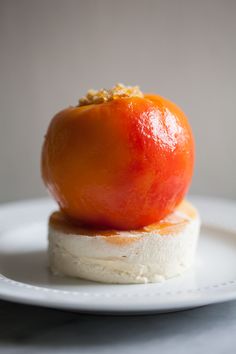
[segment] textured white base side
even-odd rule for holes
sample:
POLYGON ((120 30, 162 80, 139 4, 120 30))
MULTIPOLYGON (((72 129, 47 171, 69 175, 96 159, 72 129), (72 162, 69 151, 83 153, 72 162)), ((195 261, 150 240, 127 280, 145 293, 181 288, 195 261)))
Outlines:
POLYGON ((124 238, 124 235, 133 240, 124 244, 114 243, 107 241, 111 236, 91 236, 68 234, 49 225, 49 258, 51 270, 55 273, 74 277, 78 277, 90 280, 108 283, 141 283, 158 282, 181 274, 193 264, 199 232, 200 222, 198 215, 196 218, 189 220, 181 231, 175 234, 161 235, 156 230, 149 233, 134 234, 130 232, 124 232, 119 236, 124 238))

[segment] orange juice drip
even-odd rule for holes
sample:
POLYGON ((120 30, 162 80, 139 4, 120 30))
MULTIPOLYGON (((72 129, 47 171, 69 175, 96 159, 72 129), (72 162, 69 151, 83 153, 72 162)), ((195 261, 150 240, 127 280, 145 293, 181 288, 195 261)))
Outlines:
POLYGON ((60 211, 55 212, 51 215, 49 223, 54 227, 60 230, 62 230, 64 233, 71 234, 93 236, 101 236, 105 237, 106 241, 110 243, 120 245, 125 244, 129 244, 137 240, 140 236, 140 234, 147 234, 153 232, 162 235, 176 234, 182 231, 184 227, 189 220, 196 217, 196 210, 187 201, 183 201, 176 209, 173 213, 169 215, 164 219, 159 222, 146 226, 144 228, 137 230, 131 230, 132 234, 126 235, 124 234, 128 231, 121 232, 117 230, 106 230, 96 229, 85 227, 81 225, 76 225, 71 223, 64 214, 60 211), (180 211, 180 214, 176 213, 180 211))

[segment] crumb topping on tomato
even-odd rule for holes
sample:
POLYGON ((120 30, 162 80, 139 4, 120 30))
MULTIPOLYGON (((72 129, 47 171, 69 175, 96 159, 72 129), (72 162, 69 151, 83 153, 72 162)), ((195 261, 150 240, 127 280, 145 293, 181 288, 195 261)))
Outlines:
POLYGON ((117 83, 113 88, 109 89, 108 90, 103 88, 103 89, 98 90, 90 89, 85 96, 80 99, 79 100, 79 106, 81 106, 93 104, 97 104, 114 100, 119 98, 138 97, 143 97, 143 94, 139 88, 139 86, 126 86, 120 83, 117 83))

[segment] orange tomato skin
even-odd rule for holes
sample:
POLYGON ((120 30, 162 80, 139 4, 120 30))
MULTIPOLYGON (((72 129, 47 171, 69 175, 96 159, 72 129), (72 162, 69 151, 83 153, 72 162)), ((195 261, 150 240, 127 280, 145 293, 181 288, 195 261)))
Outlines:
POLYGON ((62 211, 75 221, 94 227, 103 227, 127 230, 136 229, 161 220, 177 206, 184 197, 189 187, 193 173, 194 159, 194 142, 192 132, 186 117, 182 111, 173 103, 157 95, 145 95, 144 98, 136 97, 117 99, 106 103, 77 107, 68 108, 58 113, 52 120, 45 138, 42 153, 42 176, 46 186, 58 203, 62 211))

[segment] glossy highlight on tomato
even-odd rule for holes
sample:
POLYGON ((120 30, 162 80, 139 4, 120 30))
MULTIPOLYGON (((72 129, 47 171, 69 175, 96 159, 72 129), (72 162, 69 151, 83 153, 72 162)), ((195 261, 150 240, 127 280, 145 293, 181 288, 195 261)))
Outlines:
POLYGON ((42 152, 42 176, 46 186, 58 203, 61 209, 68 217, 77 222, 97 228, 110 228, 128 230, 137 229, 155 222, 159 221, 171 212, 183 199, 189 187, 193 173, 194 159, 194 142, 192 132, 186 116, 175 104, 160 96, 147 94, 142 97, 119 98, 108 102, 68 108, 55 115, 50 124, 45 139, 42 152))

